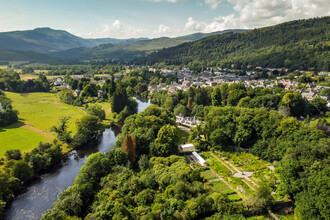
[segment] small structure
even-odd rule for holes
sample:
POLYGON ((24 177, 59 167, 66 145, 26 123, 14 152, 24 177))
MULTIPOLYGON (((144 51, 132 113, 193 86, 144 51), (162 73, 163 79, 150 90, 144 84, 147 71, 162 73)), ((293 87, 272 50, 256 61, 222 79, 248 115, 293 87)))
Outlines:
POLYGON ((194 145, 192 144, 184 144, 179 146, 179 150, 182 152, 186 152, 195 151, 194 145))
POLYGON ((3 111, 2 103, 0 101, 0 112, 3 111))
POLYGON ((192 154, 194 158, 198 162, 203 166, 204 166, 204 167, 208 165, 206 161, 196 152, 194 151, 192 154))

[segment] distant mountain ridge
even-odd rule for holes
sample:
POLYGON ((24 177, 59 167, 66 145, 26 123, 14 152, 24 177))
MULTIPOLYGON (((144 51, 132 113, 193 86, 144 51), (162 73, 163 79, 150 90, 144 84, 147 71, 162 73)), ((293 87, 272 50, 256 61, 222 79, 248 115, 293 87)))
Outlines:
POLYGON ((165 48, 176 46, 183 43, 201 39, 205 37, 231 32, 241 32, 247 30, 228 30, 211 33, 197 33, 185 36, 174 38, 164 37, 152 39, 144 38, 118 39, 110 38, 88 39, 81 38, 62 30, 55 30, 47 27, 45 28, 37 28, 33 30, 4 32, 0 33, 0 49, 1 47, 0 61, 5 61, 18 60, 31 61, 49 60, 53 57, 55 61, 61 59, 65 59, 69 62, 73 61, 88 60, 104 60, 127 61, 140 58, 152 52, 165 48))
POLYGON ((244 29, 234 29, 230 30, 227 30, 210 33, 197 33, 189 35, 174 38, 164 37, 137 41, 133 43, 125 44, 120 44, 116 45, 112 44, 103 44, 96 47, 90 48, 78 48, 52 53, 53 56, 60 57, 64 57, 70 59, 84 59, 99 60, 101 59, 117 61, 130 61, 135 59, 140 58, 160 49, 173 47, 184 43, 202 39, 206 37, 230 33, 238 33, 248 31, 244 29))

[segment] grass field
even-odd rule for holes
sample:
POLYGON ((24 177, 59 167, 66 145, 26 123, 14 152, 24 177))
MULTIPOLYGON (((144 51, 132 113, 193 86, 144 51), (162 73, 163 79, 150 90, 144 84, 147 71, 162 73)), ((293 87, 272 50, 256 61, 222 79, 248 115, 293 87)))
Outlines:
POLYGON ((9 149, 20 149, 24 151, 35 148, 40 141, 50 141, 55 138, 50 132, 50 127, 58 123, 58 119, 62 116, 70 116, 69 130, 75 133, 75 121, 87 113, 82 108, 68 105, 60 101, 56 93, 35 93, 23 94, 6 92, 7 97, 12 100, 13 108, 19 111, 19 123, 0 129, 0 157, 2 157, 5 151, 9 149))
POLYGON ((48 139, 36 133, 35 132, 25 128, 18 123, 17 124, 9 126, 5 128, 0 128, 0 158, 4 155, 7 150, 12 149, 20 149, 21 151, 25 151, 30 149, 36 147, 39 142, 44 142, 48 139))

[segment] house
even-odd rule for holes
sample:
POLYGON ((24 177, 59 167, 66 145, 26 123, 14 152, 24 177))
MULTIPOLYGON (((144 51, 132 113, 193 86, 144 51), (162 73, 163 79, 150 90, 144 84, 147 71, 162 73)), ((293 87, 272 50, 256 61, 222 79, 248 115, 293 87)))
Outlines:
POLYGON ((309 101, 313 100, 315 95, 313 92, 310 92, 306 93, 301 93, 302 97, 307 99, 309 101))
POLYGON ((193 144, 184 144, 179 146, 179 150, 182 152, 188 152, 195 151, 195 148, 193 144))
POLYGON ((2 103, 0 101, 0 112, 3 111, 2 103))
POLYGON ((204 167, 208 165, 206 161, 196 152, 194 151, 192 154, 192 155, 197 162, 201 164, 201 166, 205 166, 204 167))
POLYGON ((101 97, 106 94, 106 92, 102 90, 98 90, 98 97, 101 97))
POLYGON ((59 78, 54 79, 54 84, 55 86, 59 86, 62 85, 64 80, 62 78, 58 77, 59 78))
POLYGON ((80 95, 81 91, 77 89, 73 92, 74 97, 75 96, 76 97, 80 95))

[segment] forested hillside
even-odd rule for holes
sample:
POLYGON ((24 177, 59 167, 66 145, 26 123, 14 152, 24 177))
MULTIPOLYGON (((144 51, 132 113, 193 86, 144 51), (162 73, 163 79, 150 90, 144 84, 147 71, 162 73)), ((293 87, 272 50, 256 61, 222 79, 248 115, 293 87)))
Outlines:
POLYGON ((298 20, 260 29, 256 29, 240 33, 229 34, 212 36, 198 41, 186 43, 172 48, 164 49, 156 53, 154 53, 139 61, 140 64, 146 64, 150 65, 162 63, 168 65, 185 65, 189 67, 196 66, 212 66, 231 67, 232 64, 236 64, 236 67, 245 67, 248 65, 253 65, 267 67, 284 67, 294 69, 322 70, 329 71, 330 67, 330 57, 329 53, 330 45, 330 17, 324 17, 305 20, 298 20))

